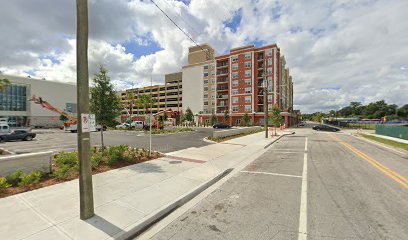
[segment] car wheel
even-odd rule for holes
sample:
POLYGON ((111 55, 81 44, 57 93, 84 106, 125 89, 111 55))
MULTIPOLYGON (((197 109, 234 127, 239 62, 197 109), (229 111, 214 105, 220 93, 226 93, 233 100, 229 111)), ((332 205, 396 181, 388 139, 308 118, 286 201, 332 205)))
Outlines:
POLYGON ((34 139, 32 137, 28 135, 29 136, 27 136, 23 139, 26 141, 30 141, 34 139))

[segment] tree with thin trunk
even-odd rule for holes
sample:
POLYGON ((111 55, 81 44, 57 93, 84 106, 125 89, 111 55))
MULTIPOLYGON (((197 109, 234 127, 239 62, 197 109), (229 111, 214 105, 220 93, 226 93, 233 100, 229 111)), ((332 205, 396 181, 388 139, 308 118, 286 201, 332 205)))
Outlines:
POLYGON ((146 115, 149 111, 149 109, 152 104, 153 106, 154 100, 150 94, 145 94, 143 95, 139 95, 136 103, 140 109, 141 108, 144 109, 146 115))
POLYGON ((242 120, 244 126, 249 126, 250 122, 250 119, 247 112, 246 112, 243 117, 242 120))
POLYGON ((217 123, 217 118, 214 110, 212 110, 212 116, 211 114, 210 122, 211 126, 217 123))
POLYGON ((133 121, 132 117, 133 115, 133 106, 135 101, 135 97, 134 93, 130 92, 127 92, 127 98, 129 106, 130 114, 129 112, 130 117, 129 115, 131 121, 133 121))
POLYGON ((274 105, 272 109, 271 115, 270 116, 270 120, 274 127, 275 134, 276 136, 276 128, 282 124, 283 124, 284 118, 280 114, 281 111, 277 105, 274 105))
POLYGON ((0 91, 5 91, 6 88, 10 85, 11 85, 11 82, 7 79, 0 79, 0 91))
POLYGON ((95 119, 98 124, 102 125, 101 130, 101 140, 102 150, 104 150, 104 146, 103 131, 104 126, 110 126, 114 124, 116 119, 120 114, 122 109, 119 97, 117 96, 106 70, 103 66, 100 66, 99 73, 95 74, 93 79, 94 85, 91 89, 91 95, 90 108, 91 112, 95 114, 95 119))
POLYGON ((224 117, 223 115, 226 124, 228 124, 228 121, 230 117, 229 115, 229 111, 227 110, 224 111, 224 117))

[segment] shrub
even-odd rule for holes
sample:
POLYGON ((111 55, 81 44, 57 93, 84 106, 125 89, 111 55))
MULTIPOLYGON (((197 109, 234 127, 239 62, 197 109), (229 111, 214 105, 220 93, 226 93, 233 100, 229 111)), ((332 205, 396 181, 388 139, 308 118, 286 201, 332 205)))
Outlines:
POLYGON ((8 183, 6 178, 4 177, 0 177, 0 193, 4 192, 7 188, 11 187, 12 185, 8 183))
POLYGON ((56 178, 61 179, 65 179, 69 176, 71 172, 79 169, 79 165, 78 154, 75 152, 71 152, 67 153, 63 152, 55 156, 55 164, 56 168, 53 174, 56 178))
POLYGON ((23 172, 20 170, 18 170, 11 174, 12 175, 7 176, 7 182, 13 186, 18 186, 19 183, 22 176, 23 176, 23 172))
POLYGON ((126 145, 120 145, 118 146, 110 146, 108 149, 107 164, 111 166, 120 161, 125 160, 124 157, 124 153, 130 148, 126 145))
POLYGON ((43 175, 43 173, 39 171, 35 171, 21 177, 21 180, 18 186, 23 186, 21 187, 27 186, 34 183, 39 183, 43 175))
POLYGON ((96 153, 98 152, 94 153, 93 153, 91 157, 91 163, 92 169, 94 169, 98 167, 102 161, 103 159, 102 153, 96 153))

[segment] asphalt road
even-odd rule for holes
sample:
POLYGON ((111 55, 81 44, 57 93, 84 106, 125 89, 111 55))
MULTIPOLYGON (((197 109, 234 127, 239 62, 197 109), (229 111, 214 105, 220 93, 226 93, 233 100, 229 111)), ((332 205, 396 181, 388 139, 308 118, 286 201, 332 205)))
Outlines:
POLYGON ((316 132, 310 129, 296 130, 295 135, 285 137, 273 144, 267 152, 229 180, 194 207, 154 235, 154 240, 171 239, 285 239, 408 239, 408 155, 390 150, 343 133, 334 133, 316 132))
MULTIPOLYGON (((32 141, 20 141, 1 143, 0 147, 15 152, 35 152, 52 150, 55 151, 73 151, 77 149, 77 135, 78 134, 56 130, 54 131, 42 131, 38 133, 36 138, 32 141)), ((166 153, 192 147, 198 147, 211 144, 203 141, 203 138, 207 137, 212 134, 213 129, 209 128, 197 128, 196 131, 190 132, 185 132, 173 134, 168 134, 152 135, 152 149, 158 151, 166 153)), ((115 145, 124 144, 137 147, 149 148, 149 134, 145 134, 142 132, 113 130, 104 132, 104 139, 105 145, 115 145)), ((91 144, 99 146, 101 143, 100 132, 93 132, 91 135, 91 144)))

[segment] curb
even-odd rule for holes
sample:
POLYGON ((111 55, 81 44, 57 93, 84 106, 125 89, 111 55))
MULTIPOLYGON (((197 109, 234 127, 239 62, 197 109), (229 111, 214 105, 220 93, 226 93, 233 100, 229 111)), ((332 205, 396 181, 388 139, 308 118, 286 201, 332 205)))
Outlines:
POLYGON ((123 240, 133 239, 145 230, 168 215, 175 210, 192 199, 218 181, 233 171, 233 168, 229 168, 221 172, 221 173, 187 193, 183 195, 176 200, 160 208, 151 214, 147 216, 147 219, 145 219, 140 222, 128 227, 129 229, 115 235, 108 239, 123 240))
POLYGON ((270 146, 281 138, 287 135, 292 135, 296 133, 294 132, 290 132, 292 133, 288 133, 280 135, 280 136, 266 145, 265 144, 264 149, 268 148, 270 146))
POLYGON ((202 139, 204 142, 216 144, 218 142, 213 141, 208 139, 208 137, 206 137, 202 139))

